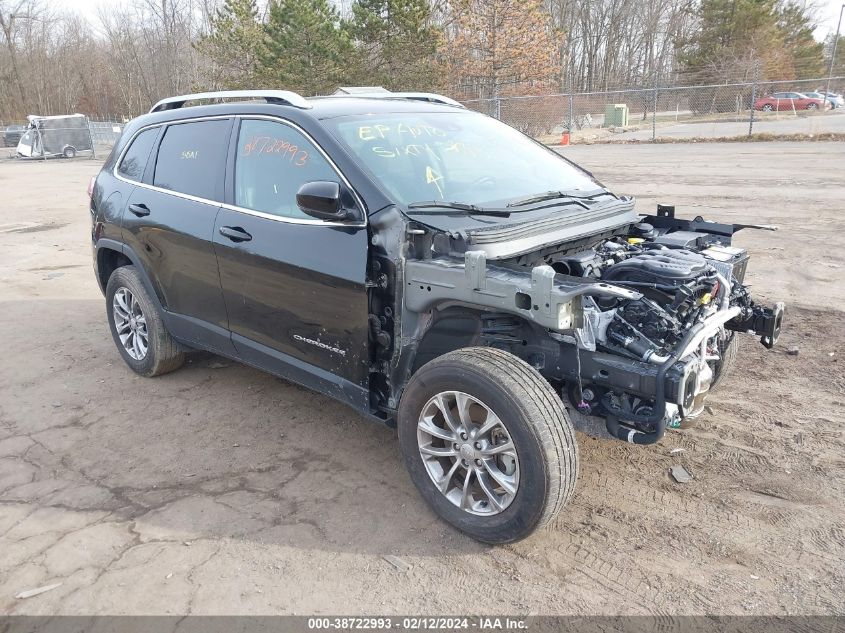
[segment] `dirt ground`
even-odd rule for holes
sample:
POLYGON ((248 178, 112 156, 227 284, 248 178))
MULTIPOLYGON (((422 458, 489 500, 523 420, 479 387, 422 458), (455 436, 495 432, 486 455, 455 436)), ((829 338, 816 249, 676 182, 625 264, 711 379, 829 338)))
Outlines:
POLYGON ((99 165, 95 161, 0 162, 0 425, 0 612, 36 614, 400 613, 595 614, 845 614, 845 324, 845 248, 845 144, 766 144, 580 146, 565 151, 618 192, 636 195, 645 211, 658 202, 678 204, 678 214, 728 221, 779 224, 780 232, 742 231, 736 241, 752 251, 749 278, 759 299, 788 301, 788 319, 780 346, 770 352, 747 336, 736 371, 710 400, 710 411, 695 430, 669 432, 660 445, 641 448, 579 432, 581 471, 576 497, 551 528, 510 547, 484 547, 449 528, 425 506, 402 467, 394 431, 367 422, 342 405, 238 364, 199 354, 183 370, 154 380, 137 377, 122 363, 107 329, 104 302, 92 275, 85 187, 99 165), (695 478, 677 485, 666 472, 681 463, 695 478), (58 583, 58 587, 29 599, 14 598, 19 592, 58 583))

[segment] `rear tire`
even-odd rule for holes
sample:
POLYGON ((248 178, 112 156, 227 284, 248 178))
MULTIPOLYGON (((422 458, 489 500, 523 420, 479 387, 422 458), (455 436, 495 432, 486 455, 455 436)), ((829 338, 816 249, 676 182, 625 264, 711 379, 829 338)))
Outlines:
POLYGON ((769 104, 766 104, 762 106, 761 110, 764 111, 769 112, 773 111, 774 107, 769 104))
POLYGON ((77 153, 76 149, 72 146, 68 146, 64 148, 63 152, 63 156, 66 158, 71 159, 75 157, 77 153))
POLYGON ((558 395, 536 370, 516 356, 498 349, 474 347, 457 350, 430 361, 414 374, 403 393, 398 413, 398 427, 400 448, 411 478, 425 500, 441 518, 477 540, 497 544, 517 541, 550 523, 571 498, 578 475, 578 452, 571 421, 558 395), (491 423, 500 436, 489 443, 481 434, 491 423), (449 423, 441 407, 444 401, 449 412, 449 423), (424 451, 441 451, 433 458, 424 451), (500 469, 500 463, 506 456, 510 460, 500 469), (440 485, 435 483, 435 476, 440 473, 440 485), (462 409, 461 401, 471 403, 462 409), (464 429, 469 437, 461 437, 464 429))
POLYGON ((184 363, 185 355, 177 342, 170 336, 154 303, 151 299, 135 267, 130 265, 117 268, 111 275, 106 286, 106 296, 107 316, 114 342, 127 365, 138 374, 149 377, 157 376, 176 370, 184 363))

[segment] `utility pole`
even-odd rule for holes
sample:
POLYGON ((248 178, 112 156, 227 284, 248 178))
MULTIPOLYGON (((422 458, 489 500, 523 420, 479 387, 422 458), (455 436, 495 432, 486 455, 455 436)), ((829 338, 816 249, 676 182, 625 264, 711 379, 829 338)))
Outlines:
POLYGON ((843 14, 845 11, 845 3, 843 3, 841 7, 835 35, 833 42, 833 47, 831 53, 831 58, 829 67, 829 71, 825 93, 825 97, 827 100, 827 95, 830 91, 830 87, 835 61, 837 46, 839 37, 843 14))

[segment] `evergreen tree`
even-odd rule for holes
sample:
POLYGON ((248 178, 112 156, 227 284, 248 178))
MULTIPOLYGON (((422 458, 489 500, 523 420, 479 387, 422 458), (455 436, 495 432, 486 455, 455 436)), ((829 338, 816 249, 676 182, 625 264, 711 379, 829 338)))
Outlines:
POLYGON ((813 36, 813 31, 816 26, 812 21, 805 6, 792 0, 783 5, 779 11, 778 27, 781 33, 793 76, 789 79, 815 78, 823 76, 826 68, 824 64, 823 43, 816 41, 813 36))
POLYGON ((358 43, 362 63, 361 74, 362 83, 381 85, 392 90, 423 90, 437 88, 442 82, 442 67, 435 58, 442 35, 441 31, 432 24, 431 8, 428 0, 356 0, 352 5, 352 17, 349 27, 350 36, 358 43))
POLYGON ((812 39, 813 24, 805 7, 793 1, 781 2, 777 0, 702 0, 697 11, 699 28, 680 53, 679 60, 687 74, 687 83, 702 82, 747 81, 756 79, 773 80, 789 80, 821 73, 822 47, 812 39))
POLYGON ((197 49, 208 57, 213 63, 213 80, 218 86, 231 89, 255 87, 255 77, 257 62, 257 55, 263 35, 262 27, 259 21, 256 0, 226 0, 210 20, 210 33, 200 38, 196 45, 197 49))
POLYGON ((264 38, 259 55, 260 75, 268 87, 278 87, 297 91, 307 95, 328 94, 349 78, 349 68, 353 65, 355 52, 337 9, 326 0, 271 0, 267 22, 264 27, 264 38))
POLYGON ((680 55, 680 61, 687 71, 693 74, 688 80, 692 83, 700 82, 715 83, 726 81, 745 81, 766 77, 766 70, 778 56, 779 36, 776 24, 776 0, 701 0, 697 14, 700 26, 680 55))

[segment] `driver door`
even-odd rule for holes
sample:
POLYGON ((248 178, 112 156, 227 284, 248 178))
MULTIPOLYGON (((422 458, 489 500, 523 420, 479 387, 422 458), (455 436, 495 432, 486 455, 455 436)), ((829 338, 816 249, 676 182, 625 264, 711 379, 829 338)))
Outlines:
POLYGON ((240 357, 246 362, 341 399, 360 409, 368 408, 368 303, 365 282, 368 242, 364 211, 358 208, 357 219, 344 222, 323 221, 306 215, 297 206, 295 196, 302 183, 319 180, 345 183, 340 175, 310 138, 294 126, 278 120, 242 118, 229 152, 229 192, 215 222, 213 240, 233 343, 240 357))

